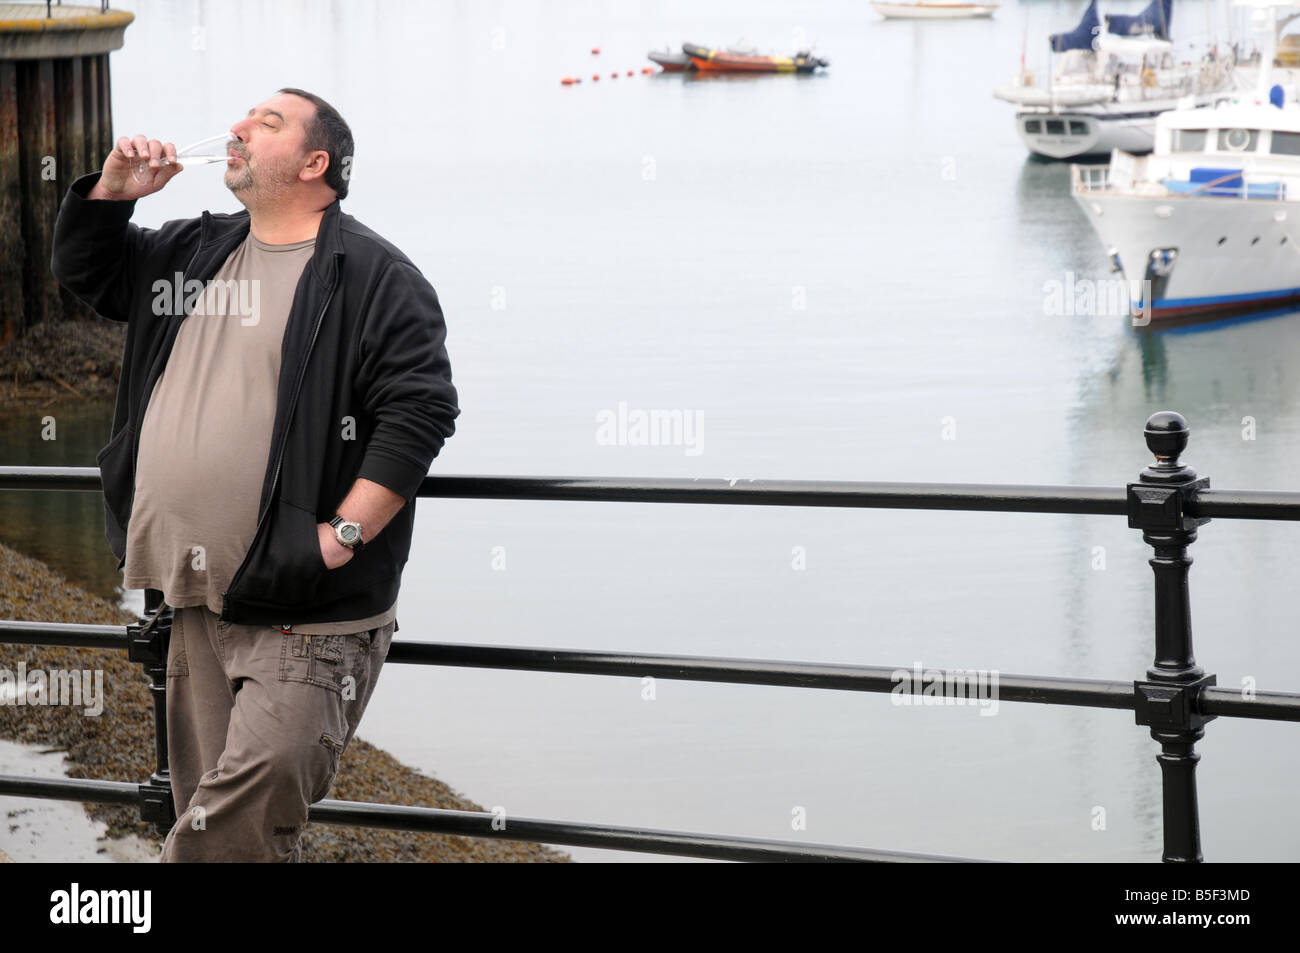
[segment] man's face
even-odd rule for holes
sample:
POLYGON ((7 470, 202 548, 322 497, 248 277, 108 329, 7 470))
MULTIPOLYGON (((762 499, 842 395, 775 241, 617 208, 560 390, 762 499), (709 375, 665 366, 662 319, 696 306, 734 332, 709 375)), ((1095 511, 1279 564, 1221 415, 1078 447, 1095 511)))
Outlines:
POLYGON ((305 149, 306 125, 314 116, 315 105, 293 94, 279 94, 249 110, 247 117, 235 123, 230 130, 235 138, 229 148, 232 158, 225 171, 225 184, 247 206, 252 202, 259 204, 282 197, 304 184, 297 176, 309 159, 305 149))

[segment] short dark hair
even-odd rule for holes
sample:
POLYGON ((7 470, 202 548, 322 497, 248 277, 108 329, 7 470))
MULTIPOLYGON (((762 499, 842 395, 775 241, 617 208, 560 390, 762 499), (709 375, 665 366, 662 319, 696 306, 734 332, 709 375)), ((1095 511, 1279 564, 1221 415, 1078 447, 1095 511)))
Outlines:
POLYGON ((305 145, 308 151, 325 150, 329 157, 329 165, 324 177, 326 182, 341 200, 347 196, 354 146, 354 140, 348 124, 334 107, 317 95, 298 88, 281 88, 278 93, 295 95, 310 101, 315 107, 315 116, 307 123, 305 145))

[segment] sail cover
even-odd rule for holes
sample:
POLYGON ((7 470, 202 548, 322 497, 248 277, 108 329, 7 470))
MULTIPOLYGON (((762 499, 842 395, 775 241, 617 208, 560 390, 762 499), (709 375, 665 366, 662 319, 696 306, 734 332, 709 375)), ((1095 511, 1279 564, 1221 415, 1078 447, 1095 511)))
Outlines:
POLYGON ((1171 21, 1173 0, 1153 0, 1146 9, 1135 15, 1108 14, 1106 18, 1107 28, 1110 33, 1127 36, 1149 35, 1161 39, 1169 39, 1169 28, 1171 21))
POLYGON ((1078 49, 1085 50, 1093 49, 1094 38, 1102 31, 1097 11, 1097 0, 1092 0, 1078 25, 1071 31, 1050 35, 1052 52, 1061 52, 1078 49))

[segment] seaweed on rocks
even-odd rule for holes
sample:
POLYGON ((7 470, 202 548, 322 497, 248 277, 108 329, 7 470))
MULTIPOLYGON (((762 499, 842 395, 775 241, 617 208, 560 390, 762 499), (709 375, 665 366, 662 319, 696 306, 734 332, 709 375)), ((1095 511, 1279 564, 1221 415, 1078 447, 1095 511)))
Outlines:
MULTIPOLYGON (((62 705, 26 706, 0 705, 0 737, 65 750, 70 777, 143 782, 153 769, 154 719, 146 675, 121 651, 0 644, 0 666, 15 671, 24 660, 28 669, 103 670, 104 711, 97 717, 86 717, 80 709, 62 705)), ((545 845, 483 838, 310 824, 302 837, 302 860, 312 862, 567 862, 569 855, 545 845)), ((135 621, 129 612, 74 585, 38 561, 0 544, 0 619, 120 625, 135 621)), ((385 752, 355 737, 343 757, 329 798, 481 812, 485 810, 441 782, 403 764, 385 752)), ((93 819, 106 822, 110 837, 135 833, 161 847, 162 837, 151 824, 141 821, 135 807, 88 803, 84 808, 93 819)))

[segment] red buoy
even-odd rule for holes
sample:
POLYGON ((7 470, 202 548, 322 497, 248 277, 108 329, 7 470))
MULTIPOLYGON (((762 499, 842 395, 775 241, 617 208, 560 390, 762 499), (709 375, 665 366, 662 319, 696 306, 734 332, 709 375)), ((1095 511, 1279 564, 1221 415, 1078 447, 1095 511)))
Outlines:
POLYGON ((595 81, 598 81, 600 78, 599 74, 593 74, 592 78, 594 82, 595 81))
POLYGON ((598 55, 600 52, 600 48, 598 47, 593 47, 590 52, 594 55, 598 55))

